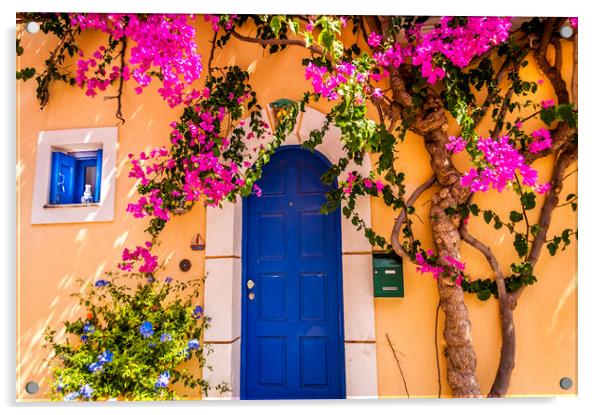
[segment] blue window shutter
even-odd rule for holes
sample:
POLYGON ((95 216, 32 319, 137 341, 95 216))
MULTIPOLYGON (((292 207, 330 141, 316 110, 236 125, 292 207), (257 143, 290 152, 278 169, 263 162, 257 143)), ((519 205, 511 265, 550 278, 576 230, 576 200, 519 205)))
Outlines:
POLYGON ((50 204, 67 204, 74 203, 75 172, 76 162, 75 158, 66 154, 58 152, 52 152, 50 187, 50 204))
POLYGON ((97 150, 97 158, 96 163, 97 161, 95 191, 94 198, 94 202, 98 203, 100 200, 100 193, 102 178, 102 169, 103 153, 102 149, 98 149, 100 150, 97 150))

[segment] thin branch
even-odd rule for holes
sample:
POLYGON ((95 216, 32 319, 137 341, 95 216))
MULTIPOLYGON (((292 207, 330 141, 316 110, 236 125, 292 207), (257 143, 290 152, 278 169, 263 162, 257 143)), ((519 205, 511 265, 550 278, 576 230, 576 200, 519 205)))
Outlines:
POLYGON ((214 34, 212 41, 212 45, 210 55, 208 62, 208 73, 211 73, 212 71, 212 63, 214 58, 214 54, 216 46, 216 42, 218 33, 217 30, 214 34))
POLYGON ((523 189, 517 174, 515 172, 515 178, 518 189, 521 202, 521 209, 525 220, 526 228, 526 234, 527 244, 529 240, 530 228, 529 220, 527 214, 524 204, 522 202, 524 195, 523 189))
MULTIPOLYGON (((497 282, 499 278, 503 283, 504 277, 501 268, 496 258, 490 248, 482 242, 471 235, 468 231, 465 224, 462 224, 459 229, 460 234, 463 240, 483 254, 490 266, 497 282)), ((503 285, 502 288, 505 293, 505 285, 503 285)))
POLYGON ((407 398, 410 398, 409 392, 407 386, 406 380, 398 358, 394 348, 390 340, 388 333, 385 334, 389 345, 394 356, 399 370, 402 378, 407 398))
POLYGON ((319 54, 323 54, 323 49, 315 45, 307 46, 305 40, 295 39, 262 39, 251 37, 245 36, 239 33, 234 30, 230 32, 236 39, 246 42, 259 44, 264 45, 284 45, 299 46, 307 49, 314 53, 319 54))
POLYGON ((108 97, 105 97, 105 99, 117 99, 117 107, 115 116, 119 119, 122 125, 125 123, 125 119, 122 113, 122 100, 124 80, 123 76, 123 72, 125 65, 125 57, 127 45, 127 40, 126 36, 122 36, 121 43, 122 47, 119 54, 120 58, 120 73, 118 89, 117 95, 108 97))
POLYGON ((50 74, 54 69, 56 65, 56 60, 62 53, 65 47, 65 45, 73 40, 77 32, 77 28, 72 27, 68 32, 61 40, 57 46, 50 55, 47 61, 46 70, 41 76, 42 80, 39 87, 42 92, 40 94, 40 105, 42 110, 48 102, 49 98, 49 94, 48 89, 51 81, 50 74))
POLYGON ((424 183, 415 190, 406 203, 404 208, 396 219, 391 235, 391 244, 394 251, 397 255, 405 257, 409 260, 413 261, 412 257, 402 245, 399 241, 399 235, 402 224, 404 223, 407 216, 407 208, 413 206, 417 199, 436 182, 436 176, 433 175, 424 183))
MULTIPOLYGON (((553 212, 558 205, 559 201, 559 195, 563 188, 563 180, 566 169, 577 159, 577 145, 573 143, 568 142, 562 150, 555 163, 550 183, 551 189, 545 199, 538 222, 539 230, 533 241, 527 260, 534 268, 539 258, 547 237, 547 233, 549 229, 553 212)), ((520 289, 512 294, 517 301, 524 289, 524 285, 520 289)))
POLYGON ((489 392, 488 397, 500 397, 505 395, 508 389, 512 371, 515 365, 516 341, 515 328, 513 320, 513 310, 516 304, 516 298, 506 292, 505 279, 500 266, 490 247, 473 237, 467 230, 465 224, 462 224, 459 230, 462 239, 478 250, 484 255, 495 275, 495 280, 498 293, 498 300, 501 325, 502 343, 500 355, 500 360, 495 379, 489 392))
POLYGON ((569 173, 564 176, 562 180, 564 181, 565 180, 573 174, 577 172, 578 170, 577 168, 573 170, 569 173))

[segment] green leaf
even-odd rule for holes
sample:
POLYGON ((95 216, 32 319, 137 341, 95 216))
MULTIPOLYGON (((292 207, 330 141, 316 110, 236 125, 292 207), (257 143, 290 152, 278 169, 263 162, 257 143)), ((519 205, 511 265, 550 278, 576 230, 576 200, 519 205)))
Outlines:
POLYGON ((324 49, 330 50, 334 44, 335 36, 333 33, 327 30, 322 30, 319 35, 318 38, 318 42, 326 48, 324 49))
POLYGON ((533 209, 536 205, 535 201, 536 195, 532 192, 525 192, 521 197, 521 203, 523 206, 525 210, 529 210, 533 209))
POLYGON ((292 20, 292 19, 288 21, 289 30, 294 33, 298 33, 299 29, 299 24, 298 20, 292 20))
POLYGON ((512 210, 514 211, 511 211, 509 216, 511 221, 514 222, 520 222, 522 219, 523 221, 523 214, 520 212, 516 211, 512 210))
POLYGON ((28 67, 16 72, 16 79, 21 79, 24 81, 26 81, 34 76, 35 76, 36 72, 35 68, 31 67, 28 67))
POLYGON ((276 15, 271 18, 270 23, 270 27, 274 35, 278 36, 279 33, 282 25, 281 17, 277 15, 276 15))
POLYGON ((490 290, 486 289, 488 290, 478 291, 477 294, 477 298, 482 301, 486 301, 487 300, 491 297, 491 293, 490 290))
POLYGON ((516 235, 515 233, 515 238, 513 244, 517 253, 518 253, 519 257, 521 257, 526 256, 528 249, 528 245, 524 235, 519 233, 517 233, 516 235))
POLYGON ((310 47, 313 43, 313 37, 312 33, 308 32, 306 32, 305 35, 305 43, 306 47, 310 47))
POLYGON ((491 221, 493 217, 493 212, 490 210, 485 210, 483 213, 484 219, 487 224, 489 224, 491 221))
POLYGON ((550 126, 552 123, 556 118, 554 107, 550 108, 541 110, 540 115, 541 120, 547 125, 550 126))
POLYGON ((500 219, 496 216, 495 215, 494 222, 494 229, 499 230, 501 227, 502 229, 503 224, 500 219))
POLYGON ((554 243, 555 242, 551 242, 547 244, 547 248, 550 253, 551 256, 554 256, 556 253, 558 248, 558 244, 554 243))
POLYGON ((562 239, 565 244, 566 245, 570 244, 570 235, 571 229, 566 229, 562 232, 561 237, 562 239))
POLYGON ((471 204, 469 208, 471 212, 474 216, 478 216, 479 212, 479 208, 478 205, 474 204, 471 204))
POLYGON ((17 56, 21 56, 24 52, 24 48, 21 45, 21 41, 20 39, 16 39, 16 52, 17 56))

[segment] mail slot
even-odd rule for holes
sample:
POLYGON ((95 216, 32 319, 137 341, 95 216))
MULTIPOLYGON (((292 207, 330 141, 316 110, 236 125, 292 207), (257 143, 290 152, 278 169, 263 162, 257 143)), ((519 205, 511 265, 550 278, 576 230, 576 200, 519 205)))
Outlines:
POLYGON ((395 253, 385 253, 381 254, 373 254, 373 265, 374 297, 404 297, 403 278, 403 271, 401 258, 399 258, 395 253))

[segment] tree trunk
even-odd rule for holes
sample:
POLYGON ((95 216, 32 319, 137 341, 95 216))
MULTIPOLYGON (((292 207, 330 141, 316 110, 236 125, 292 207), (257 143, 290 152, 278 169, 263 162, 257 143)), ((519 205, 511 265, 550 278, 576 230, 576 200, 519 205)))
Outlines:
MULTIPOLYGON (((480 389, 476 376, 476 354, 472 343, 471 332, 471 326, 462 288, 449 278, 440 278, 438 282, 438 289, 441 302, 441 307, 445 314, 444 337, 446 344, 445 352, 447 367, 447 379, 454 397, 480 397, 480 389)), ((459 215, 449 215, 444 211, 449 207, 456 207, 465 203, 469 195, 469 191, 460 185, 460 174, 452 164, 450 152, 444 148, 448 140, 447 125, 445 122, 436 129, 424 134, 426 147, 431 157, 431 164, 441 189, 432 196, 431 217, 433 236, 438 252, 439 259, 448 256, 459 259, 460 236, 459 232, 460 220, 459 215)), ((442 111, 439 107, 440 116, 444 116, 442 111)), ((430 118, 435 114, 430 113, 430 118)))
MULTIPOLYGON (((502 342, 500 354, 500 359, 494 382, 487 397, 493 398, 505 396, 508 390, 512 372, 515 366, 516 338, 515 328, 513 318, 513 309, 515 302, 512 296, 506 293, 504 286, 503 293, 498 297, 501 326, 502 342)), ((502 293, 498 279, 498 292, 502 293)), ((501 284, 505 284, 502 280, 501 284)))

